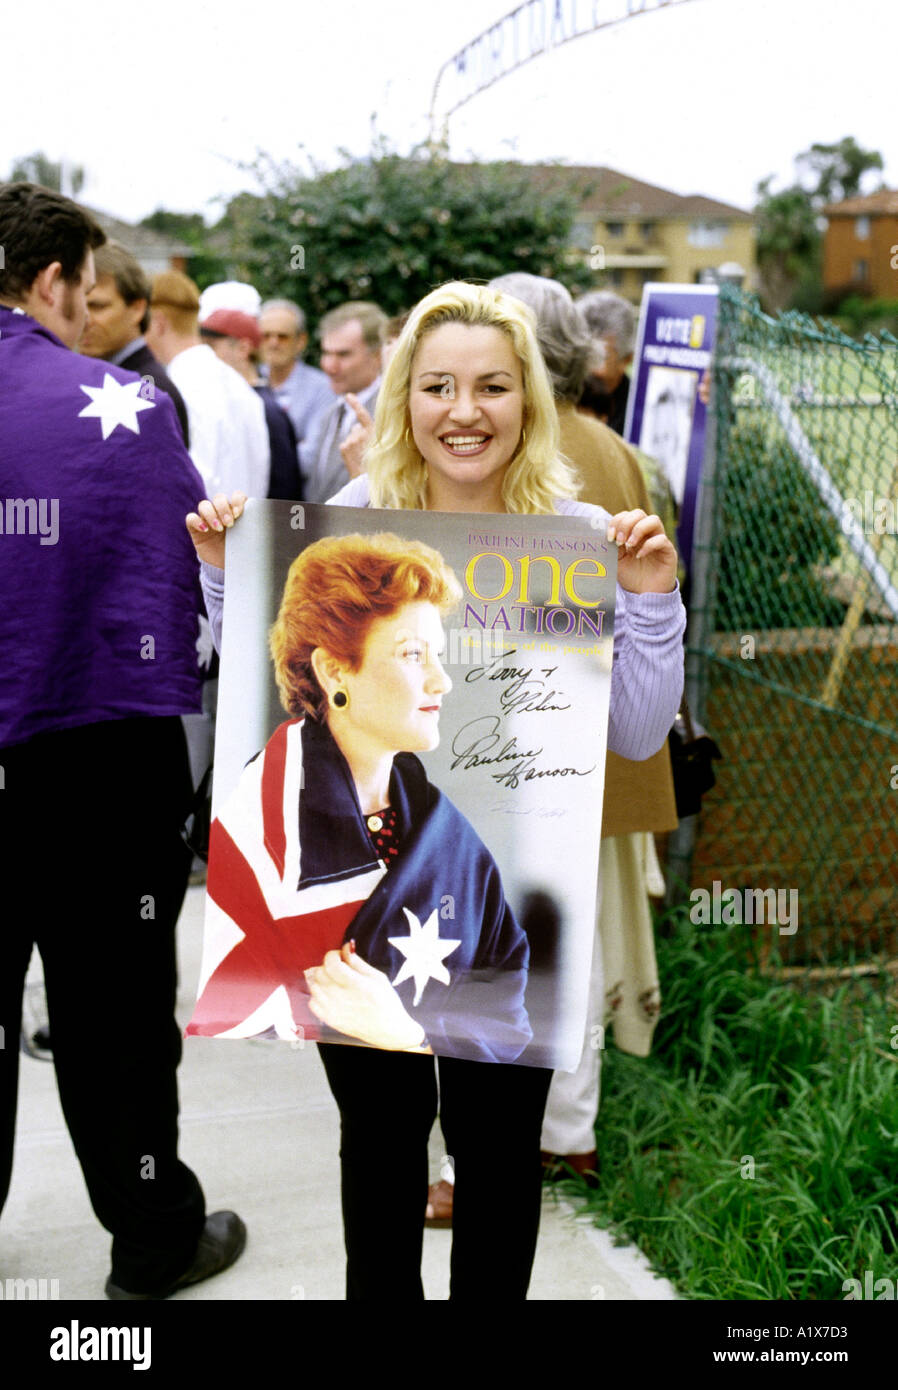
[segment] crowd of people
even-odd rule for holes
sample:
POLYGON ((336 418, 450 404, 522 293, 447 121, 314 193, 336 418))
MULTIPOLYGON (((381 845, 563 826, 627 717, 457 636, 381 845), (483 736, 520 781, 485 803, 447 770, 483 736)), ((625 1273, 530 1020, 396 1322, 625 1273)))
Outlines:
MULTIPOLYGON (((320 1045, 326 1076, 339 1108, 348 1299, 421 1298, 420 1259, 424 1221, 453 1225, 451 1298, 525 1298, 536 1243, 542 1178, 571 1170, 595 1180, 601 1027, 610 1016, 619 1046, 646 1055, 659 1006, 647 887, 658 873, 651 834, 677 825, 666 737, 681 699, 683 614, 674 548, 652 504, 641 457, 620 438, 634 315, 617 296, 595 292, 577 304, 557 281, 512 273, 484 287, 454 281, 392 320, 372 302, 339 304, 316 325, 321 370, 304 362, 310 336, 301 307, 234 283, 199 290, 183 272, 165 271, 148 280, 137 262, 72 201, 29 184, 0 186, 0 455, 7 498, 33 501, 12 544, 8 522, 0 551, 5 578, 22 596, 0 616, 5 649, 15 656, 0 685, 4 832, 21 899, 2 949, 0 1023, 7 1039, 19 1036, 24 975, 35 944, 44 962, 52 1052, 65 1114, 96 1214, 113 1236, 109 1298, 157 1300, 225 1269, 241 1255, 247 1232, 235 1212, 206 1213, 201 1184, 177 1156, 179 1032, 174 1022, 175 932, 191 862, 181 834, 198 776, 181 720, 202 708, 204 644, 196 641, 200 611, 217 633, 222 606, 224 541, 249 496, 387 509, 580 515, 604 526, 620 552, 596 939, 582 1061, 574 1075, 514 1064, 515 1051, 454 1056, 389 997, 380 972, 347 945, 329 948, 308 973, 308 1010, 335 1028, 348 996, 386 1008, 390 1026, 344 1030, 370 1045, 320 1045), (73 937, 53 910, 24 903, 50 842, 63 880, 82 885, 90 926, 73 937), (117 1049, 100 1045, 107 1000, 126 977, 134 1013, 117 1049), (455 1176, 428 1185, 427 1139, 438 1112, 455 1176), (58 535, 41 534, 41 503, 57 504, 58 535), (371 1129, 392 1133, 372 1176, 371 1129), (156 1155, 156 1181, 142 1182, 136 1155, 156 1155), (140 903, 154 901, 152 938, 140 930, 140 903), (122 769, 142 768, 136 808, 122 769)), ((315 630, 285 664, 285 708, 303 722, 301 757, 323 780, 336 759, 353 771, 361 844, 398 881, 429 795, 414 782, 397 802, 391 758, 429 746, 391 725, 392 752, 375 777, 359 749, 386 744, 366 659, 380 631, 368 615, 342 656, 327 639, 325 603, 315 630), (395 834, 396 862, 383 853, 383 823, 395 834)), ((452 586, 432 553, 417 555, 418 587, 405 591, 396 577, 406 563, 389 537, 376 557, 380 586, 396 594, 382 612, 437 625, 452 586), (423 583, 433 598, 409 604, 423 583)), ((10 1182, 16 1105, 17 1052, 0 1049, 0 1203, 10 1182)), ((435 699, 441 691, 439 661, 419 677, 435 699)), ((521 969, 527 946, 508 928, 521 969)))

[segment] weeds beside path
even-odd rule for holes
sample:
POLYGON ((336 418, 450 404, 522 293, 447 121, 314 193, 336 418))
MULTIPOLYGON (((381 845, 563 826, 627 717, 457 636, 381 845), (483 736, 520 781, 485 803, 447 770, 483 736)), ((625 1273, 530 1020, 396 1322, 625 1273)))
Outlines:
POLYGON ((898 1051, 892 1049, 895 1012, 881 995, 871 995, 861 1004, 844 989, 832 998, 807 996, 757 975, 749 967, 732 928, 696 928, 687 922, 657 944, 664 1006, 651 1058, 641 1060, 609 1048, 603 1059, 602 1096, 598 1127, 600 1187, 583 1198, 598 1223, 637 1245, 686 1299, 842 1299, 842 1282, 871 1272, 898 1281, 898 1051))

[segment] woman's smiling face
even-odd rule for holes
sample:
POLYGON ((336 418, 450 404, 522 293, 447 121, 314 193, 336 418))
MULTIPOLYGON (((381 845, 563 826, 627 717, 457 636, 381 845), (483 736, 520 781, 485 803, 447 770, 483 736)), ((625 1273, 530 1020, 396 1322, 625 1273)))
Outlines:
POLYGON ((436 509, 502 510, 501 488, 506 469, 520 444, 525 406, 521 365, 510 338, 496 327, 449 322, 424 335, 411 364, 409 406, 413 439, 428 467, 429 504, 436 509))
POLYGON ((444 640, 440 612, 429 602, 414 602, 402 606, 394 614, 374 620, 367 634, 358 671, 345 673, 343 683, 349 702, 339 713, 341 728, 350 728, 355 736, 364 738, 373 752, 426 751, 439 744, 439 713, 443 696, 451 689, 451 682, 440 661, 444 640))

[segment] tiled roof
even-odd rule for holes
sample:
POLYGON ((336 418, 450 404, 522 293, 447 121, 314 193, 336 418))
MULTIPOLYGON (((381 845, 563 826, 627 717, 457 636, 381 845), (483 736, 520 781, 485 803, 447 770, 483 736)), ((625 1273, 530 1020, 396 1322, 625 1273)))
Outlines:
POLYGON ((649 220, 655 218, 677 218, 752 221, 752 213, 701 194, 684 196, 604 166, 532 165, 535 177, 550 187, 565 184, 578 186, 582 191, 582 207, 605 220, 649 220))
POLYGON ((848 216, 884 214, 898 215, 898 190, 884 190, 869 195, 853 197, 836 204, 830 204, 823 209, 826 216, 844 215, 848 216))
POLYGON ((194 254, 194 249, 186 244, 150 229, 129 224, 93 208, 89 209, 109 238, 118 242, 139 260, 143 256, 154 258, 189 257, 194 254))

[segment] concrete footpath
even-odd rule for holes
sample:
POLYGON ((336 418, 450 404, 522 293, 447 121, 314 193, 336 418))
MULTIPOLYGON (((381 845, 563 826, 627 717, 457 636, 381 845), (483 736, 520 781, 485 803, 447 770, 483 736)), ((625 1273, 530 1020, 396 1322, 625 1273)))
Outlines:
MULTIPOLYGON (((249 1234, 246 1252, 230 1271, 175 1297, 180 1300, 343 1300, 344 1269, 339 1188, 337 1113, 313 1043, 300 1050, 279 1042, 187 1039, 180 1071, 181 1156, 200 1176, 209 1209, 234 1208, 246 1222, 249 1234)), ((61 1113, 52 1064, 22 1056, 14 1181, 0 1227, 0 1278, 57 1279, 59 1299, 101 1300, 108 1271, 109 1238, 93 1215, 61 1113)), ((531 1300, 671 1300, 676 1296, 668 1281, 654 1277, 638 1250, 614 1247, 610 1237, 575 1215, 566 1202, 547 1190, 530 1295, 531 1300)), ((190 1015, 199 970, 204 889, 191 888, 179 926, 180 989, 177 1015, 183 1027, 190 1015)), ((447 1299, 450 1231, 425 1232, 423 1272, 428 1299, 447 1299)), ((437 1125, 431 1139, 432 1180, 438 1179, 443 1147, 437 1125)), ((28 980, 40 980, 40 961, 35 957, 28 980)), ((127 1026, 111 1006, 112 1045, 115 1025, 127 1026)), ((502 1201, 502 1173, 496 1173, 496 1201, 502 1201)))

